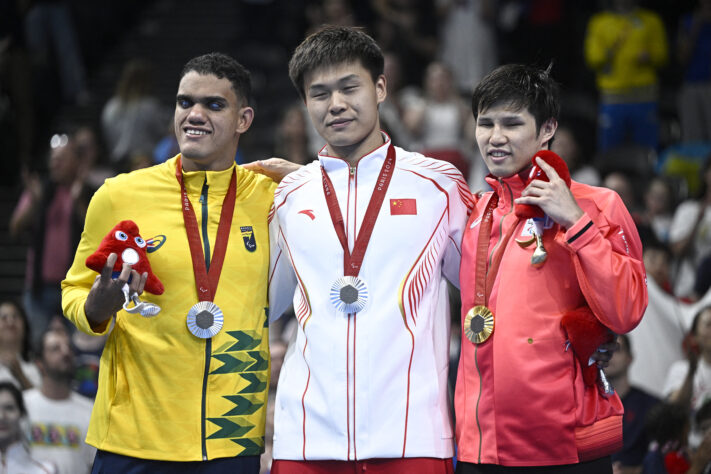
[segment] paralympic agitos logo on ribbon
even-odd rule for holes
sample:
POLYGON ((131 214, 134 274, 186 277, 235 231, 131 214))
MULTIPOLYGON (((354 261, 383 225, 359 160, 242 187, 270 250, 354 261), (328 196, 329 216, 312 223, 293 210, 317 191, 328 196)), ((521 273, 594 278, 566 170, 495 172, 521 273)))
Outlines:
POLYGON ((162 247, 166 240, 166 236, 161 234, 154 237, 146 240, 146 249, 147 253, 152 253, 156 251, 161 247, 162 247))

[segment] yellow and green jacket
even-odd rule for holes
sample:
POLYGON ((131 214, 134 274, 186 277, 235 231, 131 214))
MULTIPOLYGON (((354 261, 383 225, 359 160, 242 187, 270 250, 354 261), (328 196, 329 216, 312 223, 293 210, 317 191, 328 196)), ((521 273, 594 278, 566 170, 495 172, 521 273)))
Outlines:
POLYGON ((589 21, 585 41, 585 57, 588 64, 596 73, 597 85, 602 94, 625 94, 635 89, 655 87, 658 81, 657 70, 665 64, 668 58, 668 46, 664 26, 658 14, 638 7, 628 14, 622 14, 610 11, 604 11, 594 15, 589 21), (643 51, 649 54, 649 63, 639 63, 638 58, 643 51))
MULTIPOLYGON (((153 271, 163 283, 166 292, 159 296, 144 292, 140 299, 159 305, 163 310, 152 319, 119 311, 101 358, 99 386, 86 442, 102 450, 145 459, 180 461, 196 461, 243 455, 257 455, 264 451, 264 433, 269 376, 267 293, 269 257, 268 215, 272 204, 275 185, 271 180, 237 166, 237 194, 228 247, 214 302, 224 313, 224 327, 212 339, 201 339, 191 334, 186 325, 186 314, 198 300, 188 242, 181 209, 181 192, 175 174, 177 156, 162 164, 109 179, 94 195, 88 210, 85 226, 73 264, 62 284, 62 304, 65 316, 87 334, 106 334, 110 325, 92 329, 86 318, 83 305, 97 274, 85 266, 85 259, 97 249, 102 238, 121 220, 133 219, 149 246, 148 258, 153 271)), ((203 246, 211 254, 214 246, 221 208, 232 174, 230 170, 183 172, 185 185, 196 215, 203 246)))

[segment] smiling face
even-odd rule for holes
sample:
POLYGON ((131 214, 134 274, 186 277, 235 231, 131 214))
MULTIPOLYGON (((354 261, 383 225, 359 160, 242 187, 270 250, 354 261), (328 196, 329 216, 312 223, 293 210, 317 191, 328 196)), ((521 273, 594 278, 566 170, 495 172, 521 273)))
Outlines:
POLYGON ((516 109, 507 104, 496 104, 486 110, 479 111, 476 124, 476 140, 482 156, 491 174, 497 177, 508 177, 520 172, 529 166, 535 153, 542 149, 553 136, 557 127, 557 121, 550 119, 542 125, 539 132, 536 131, 535 117, 527 110, 516 109))
POLYGON ((0 345, 7 347, 11 347, 11 345, 15 345, 19 346, 24 337, 24 334, 26 329, 21 314, 15 305, 8 302, 0 303, 0 345))
POLYGON ((353 163, 365 154, 375 149, 383 143, 379 122, 378 105, 386 99, 386 78, 381 74, 374 83, 371 74, 358 62, 356 63, 343 63, 333 66, 317 69, 305 75, 304 84, 306 105, 313 124, 319 134, 327 143, 329 153, 353 163))
POLYGON ((201 170, 223 170, 232 166, 240 135, 248 130, 253 118, 253 110, 244 104, 244 100, 237 96, 229 80, 210 74, 205 75, 191 70, 182 77, 177 94, 174 121, 176 136, 182 156, 183 169, 188 171, 201 170))

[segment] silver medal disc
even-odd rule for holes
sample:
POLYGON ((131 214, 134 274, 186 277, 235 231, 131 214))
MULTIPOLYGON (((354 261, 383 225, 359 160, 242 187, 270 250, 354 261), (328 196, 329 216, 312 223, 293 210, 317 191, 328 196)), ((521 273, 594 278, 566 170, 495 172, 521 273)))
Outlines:
POLYGON ((187 316, 187 326, 191 333, 197 337, 205 339, 213 337, 219 333, 223 325, 223 313, 217 305, 209 301, 200 301, 191 307, 187 316))
POLYGON ((332 286, 330 293, 330 299, 335 308, 339 311, 345 313, 356 313, 362 311, 366 306, 368 299, 368 290, 366 285, 363 281, 356 277, 350 276, 345 276, 337 279, 332 286))

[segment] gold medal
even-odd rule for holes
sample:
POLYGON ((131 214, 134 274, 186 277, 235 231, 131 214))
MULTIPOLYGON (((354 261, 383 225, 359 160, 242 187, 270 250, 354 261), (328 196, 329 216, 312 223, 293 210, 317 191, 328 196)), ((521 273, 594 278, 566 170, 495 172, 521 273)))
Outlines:
POLYGON ((472 343, 479 344, 484 342, 490 337, 494 330, 494 316, 490 309, 482 305, 471 308, 467 313, 464 323, 464 331, 466 336, 472 343))

